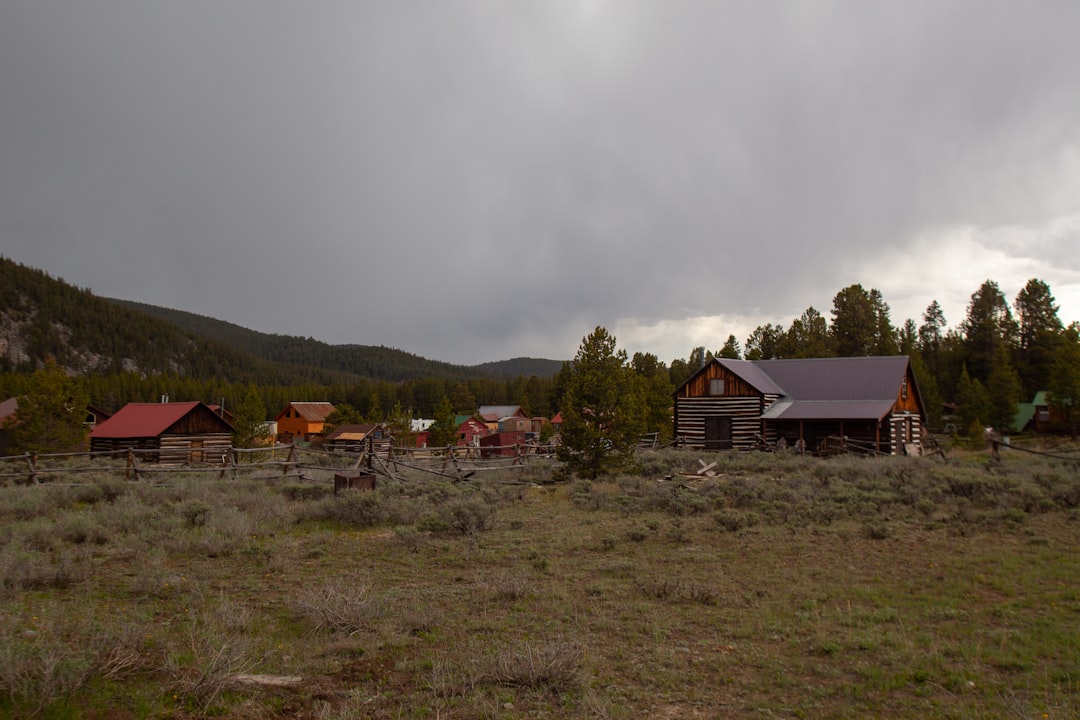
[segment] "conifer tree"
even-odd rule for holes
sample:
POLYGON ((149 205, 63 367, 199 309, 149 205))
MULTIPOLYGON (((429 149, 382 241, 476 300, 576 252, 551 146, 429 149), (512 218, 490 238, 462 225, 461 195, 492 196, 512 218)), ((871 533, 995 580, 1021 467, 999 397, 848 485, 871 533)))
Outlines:
POLYGON ((625 468, 632 460, 634 449, 644 431, 645 404, 637 377, 628 366, 626 350, 615 350, 615 338, 599 325, 592 333, 584 338, 571 366, 562 405, 563 422, 557 454, 572 473, 584 478, 593 478, 625 468))
POLYGON ((778 356, 788 358, 812 358, 829 357, 833 355, 832 342, 827 321, 812 305, 806 309, 799 318, 794 319, 780 343, 781 349, 778 356))
POLYGON ((741 349, 737 340, 733 334, 729 334, 728 338, 723 346, 716 355, 716 357, 728 359, 741 359, 741 349))
POLYGON ((781 357, 781 347, 786 330, 780 325, 775 325, 768 323, 755 329, 747 339, 745 345, 745 360, 763 360, 781 357))
POLYGON ((1018 360, 1017 367, 1022 379, 1025 398, 1029 399, 1038 391, 1045 390, 1049 380, 1057 346, 1062 340, 1063 325, 1058 315, 1058 307, 1048 285, 1040 279, 1030 279, 1016 297, 1015 304, 1018 327, 1018 360))
POLYGON ((639 352, 634 354, 630 364, 633 370, 637 375, 643 395, 645 407, 645 422, 644 433, 658 433, 659 442, 664 443, 670 440, 673 433, 673 426, 671 414, 672 396, 674 389, 670 381, 668 370, 662 362, 653 354, 639 352))
POLYGON ((1020 378, 1010 360, 1008 349, 1002 344, 996 351, 993 367, 987 382, 987 389, 990 401, 988 421, 998 431, 1009 431, 1013 427, 1021 394, 1021 385, 1020 378))
POLYGON ((966 364, 962 369, 960 379, 958 383, 956 400, 958 405, 958 414, 960 422, 960 432, 971 435, 975 428, 985 426, 990 416, 990 397, 984 385, 978 379, 974 379, 969 375, 966 364))
POLYGON ((241 448, 247 448, 254 447, 260 439, 265 427, 266 419, 266 409, 255 385, 249 385, 242 401, 236 408, 233 414, 233 446, 241 448))
POLYGON ((1061 341, 1056 350, 1049 383, 1049 399, 1051 404, 1063 417, 1066 428, 1072 437, 1076 438, 1080 424, 1080 323, 1073 322, 1063 332, 1061 341))
POLYGON ((971 297, 968 308, 967 315, 961 324, 966 354, 966 362, 971 378, 986 383, 994 364, 998 346, 1003 345, 1010 350, 1016 345, 1018 328, 1007 302, 998 285, 987 279, 971 297))
POLYGON ((434 448, 444 448, 456 444, 458 433, 455 421, 456 416, 450 400, 447 396, 443 396, 436 405, 434 416, 434 422, 428 429, 428 446, 434 448))
POLYGON ((87 435, 85 423, 89 398, 83 378, 68 376, 52 357, 45 359, 44 366, 32 373, 26 392, 18 397, 14 423, 11 429, 11 449, 15 454, 31 452, 64 452, 81 450, 85 446, 87 435))

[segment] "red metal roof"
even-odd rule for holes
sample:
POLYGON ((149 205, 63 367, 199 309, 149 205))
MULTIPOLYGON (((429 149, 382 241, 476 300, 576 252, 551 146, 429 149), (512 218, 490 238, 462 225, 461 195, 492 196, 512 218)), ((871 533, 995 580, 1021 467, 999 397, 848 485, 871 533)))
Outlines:
MULTIPOLYGON (((90 435, 91 438, 108 439, 146 437, 155 437, 162 434, 169 428, 203 403, 196 401, 192 402, 157 403, 130 403, 121 408, 116 414, 96 426, 90 435)), ((210 409, 206 408, 207 412, 217 417, 210 409)))

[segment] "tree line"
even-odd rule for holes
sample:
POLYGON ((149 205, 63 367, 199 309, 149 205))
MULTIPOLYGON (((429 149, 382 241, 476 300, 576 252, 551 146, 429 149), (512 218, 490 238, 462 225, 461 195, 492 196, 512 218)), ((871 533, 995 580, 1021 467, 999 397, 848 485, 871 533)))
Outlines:
MULTIPOLYGON (((609 435, 615 419, 625 438, 656 432, 663 443, 671 439, 672 392, 711 358, 757 359, 906 354, 910 357, 932 430, 943 430, 943 408, 954 408, 960 435, 987 425, 1008 431, 1020 402, 1030 401, 1037 391, 1046 391, 1069 432, 1075 434, 1080 383, 1080 324, 1061 322, 1057 304, 1047 283, 1031 278, 1010 305, 996 282, 987 279, 971 296, 966 315, 951 328, 937 300, 930 302, 918 323, 914 318, 895 326, 882 292, 854 284, 836 293, 828 318, 811 306, 787 326, 767 324, 755 328, 742 346, 732 334, 716 349, 697 348, 667 365, 651 352, 628 355, 602 327, 584 339, 577 355, 551 377, 423 377, 397 381, 335 376, 328 381, 298 382, 293 377, 277 383, 274 375, 232 375, 212 366, 217 355, 196 369, 131 372, 116 368, 59 379, 62 363, 48 363, 32 373, 26 368, 0 368, 0 399, 13 396, 78 397, 111 413, 128 402, 155 402, 163 398, 221 404, 238 416, 238 446, 250 441, 252 425, 271 419, 291 401, 329 401, 339 408, 332 422, 389 422, 404 427, 408 418, 436 418, 435 437, 454 438, 453 418, 474 413, 480 404, 521 405, 529 415, 547 417, 563 411, 564 432, 609 435), (601 409, 618 397, 620 410, 604 420, 601 409)), ((0 283, 5 302, 17 308, 26 298, 0 283)), ((594 439, 585 443, 605 447, 612 439, 594 439)), ((71 305, 60 294, 47 302, 71 305)), ((39 286, 55 293, 54 286, 42 281, 39 286)), ((0 261, 0 271, 11 271, 11 265, 0 261)), ((13 443, 10 452, 29 448, 13 443)), ((34 400, 25 407, 43 407, 34 400)), ((595 469, 608 460, 595 460, 595 469)))
POLYGON ((1037 392, 1045 391, 1064 419, 1064 429, 1075 435, 1076 419, 1074 404, 1080 396, 1080 327, 1076 321, 1066 326, 1059 316, 1059 308, 1048 284, 1039 278, 1029 279, 1011 304, 995 281, 987 279, 971 294, 964 318, 951 328, 937 299, 931 301, 919 321, 910 318, 897 325, 892 322, 890 308, 880 291, 853 284, 835 294, 828 319, 811 305, 787 326, 767 324, 756 327, 741 347, 733 334, 714 352, 699 347, 688 360, 672 362, 672 380, 678 385, 711 356, 752 360, 790 358, 910 355, 932 429, 942 429, 943 408, 954 409, 960 435, 985 426, 1010 431, 1019 403, 1031 401, 1037 392))

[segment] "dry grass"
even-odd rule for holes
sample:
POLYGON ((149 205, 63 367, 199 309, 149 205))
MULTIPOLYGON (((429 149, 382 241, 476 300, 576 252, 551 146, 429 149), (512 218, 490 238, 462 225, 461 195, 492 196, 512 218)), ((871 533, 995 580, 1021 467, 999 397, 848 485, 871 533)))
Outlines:
POLYGON ((1070 718, 1080 713, 1080 493, 1075 465, 1007 454, 999 465, 978 454, 935 460, 718 455, 717 479, 687 479, 700 454, 665 452, 645 455, 640 472, 601 482, 537 486, 506 484, 516 476, 490 476, 455 485, 418 478, 335 499, 318 487, 183 477, 162 485, 93 480, 81 486, 0 487, 0 717, 317 718, 711 717, 1070 718), (234 676, 244 672, 302 677, 296 688, 237 687, 234 676))

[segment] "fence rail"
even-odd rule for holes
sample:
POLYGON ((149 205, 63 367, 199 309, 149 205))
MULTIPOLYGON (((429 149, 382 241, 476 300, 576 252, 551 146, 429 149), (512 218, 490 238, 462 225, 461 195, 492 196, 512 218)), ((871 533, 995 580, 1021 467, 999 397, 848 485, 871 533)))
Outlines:
POLYGON ((160 462, 160 451, 155 448, 129 448, 117 450, 57 453, 30 453, 12 456, 0 456, 0 486, 10 481, 32 485, 54 481, 56 477, 95 473, 122 475, 125 480, 140 480, 159 475, 200 473, 213 474, 220 478, 284 478, 311 479, 307 473, 356 473, 362 469, 400 481, 403 469, 459 480, 468 478, 479 472, 523 468, 529 464, 550 459, 554 450, 549 446, 522 444, 508 446, 421 448, 370 445, 362 450, 331 450, 291 445, 278 445, 256 448, 222 448, 219 462, 208 462, 206 449, 197 449, 187 455, 188 462, 160 462))

